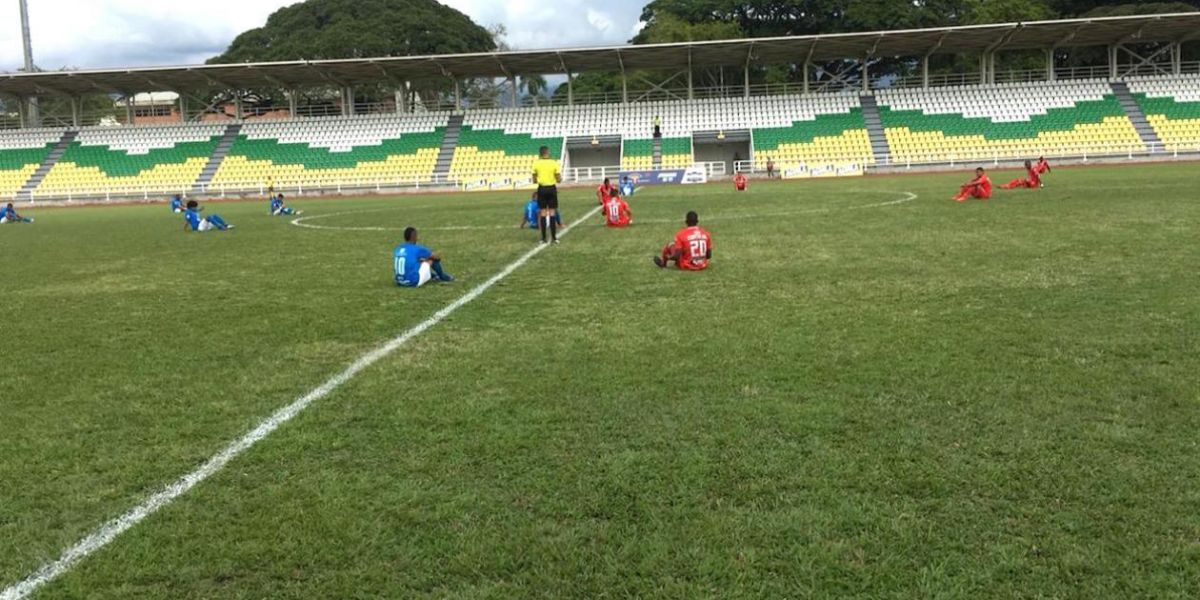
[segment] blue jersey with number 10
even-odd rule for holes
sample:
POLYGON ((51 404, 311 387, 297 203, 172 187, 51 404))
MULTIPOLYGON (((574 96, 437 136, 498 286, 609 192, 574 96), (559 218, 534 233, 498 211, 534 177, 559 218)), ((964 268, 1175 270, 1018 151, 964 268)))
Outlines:
POLYGON ((428 248, 412 243, 406 243, 395 248, 394 253, 394 260, 395 280, 398 285, 415 286, 420 283, 420 265, 422 261, 431 258, 433 253, 428 248))

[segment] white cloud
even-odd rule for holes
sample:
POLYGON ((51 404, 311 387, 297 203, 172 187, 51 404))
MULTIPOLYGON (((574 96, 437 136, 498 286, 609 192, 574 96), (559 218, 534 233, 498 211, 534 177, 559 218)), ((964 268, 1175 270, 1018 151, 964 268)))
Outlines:
MULTIPOLYGON (((43 69, 195 64, 222 52, 239 32, 262 25, 273 11, 290 4, 295 0, 239 0, 235 5, 198 2, 147 2, 143 0, 29 0, 35 62, 43 69)), ((441 0, 485 26, 505 24, 510 45, 522 49, 619 44, 626 42, 636 30, 639 13, 646 0, 608 0, 600 10, 587 0, 561 0, 548 4, 543 0, 441 0)), ((0 10, 11 12, 0 16, 0 59, 0 71, 17 70, 23 63, 16 3, 3 3, 0 10)))

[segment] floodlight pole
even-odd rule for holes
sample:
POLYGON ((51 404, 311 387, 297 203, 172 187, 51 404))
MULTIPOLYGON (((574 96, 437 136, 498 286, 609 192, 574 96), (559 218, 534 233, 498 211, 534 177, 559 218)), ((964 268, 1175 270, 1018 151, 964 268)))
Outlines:
MULTIPOLYGON (((27 4, 27 0, 19 0, 19 6, 22 34, 25 73, 33 73, 36 69, 33 59, 29 16, 27 4)), ((28 107, 26 114, 28 121, 22 120, 23 126, 32 127, 40 127, 40 114, 37 96, 32 96, 27 99, 28 107)))

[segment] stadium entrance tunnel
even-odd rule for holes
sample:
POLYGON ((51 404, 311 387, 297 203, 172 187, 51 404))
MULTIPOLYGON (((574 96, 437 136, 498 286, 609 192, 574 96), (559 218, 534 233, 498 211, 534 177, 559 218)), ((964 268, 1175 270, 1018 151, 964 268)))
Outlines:
POLYGON ((726 173, 732 174, 734 170, 734 162, 752 160, 751 149, 751 135, 750 130, 741 130, 715 131, 696 132, 693 136, 694 158, 695 162, 725 162, 726 173))
POLYGON ((613 167, 621 164, 622 138, 617 135, 608 135, 606 136, 591 136, 569 137, 566 142, 566 164, 571 168, 590 168, 613 167))

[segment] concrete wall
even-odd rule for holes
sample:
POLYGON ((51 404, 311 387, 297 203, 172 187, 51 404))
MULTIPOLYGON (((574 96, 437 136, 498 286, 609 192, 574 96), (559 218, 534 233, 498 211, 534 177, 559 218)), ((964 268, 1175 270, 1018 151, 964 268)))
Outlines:
POLYGON ((735 142, 727 141, 723 143, 694 143, 693 151, 696 162, 726 162, 726 173, 733 173, 733 164, 736 156, 738 160, 750 160, 750 145, 749 141, 735 142))
POLYGON ((600 147, 598 148, 568 148, 569 164, 570 168, 603 167, 613 167, 621 164, 620 147, 600 147))

